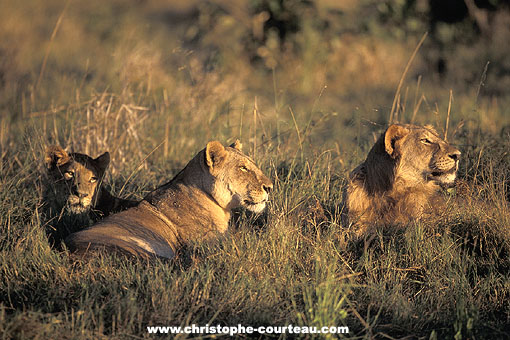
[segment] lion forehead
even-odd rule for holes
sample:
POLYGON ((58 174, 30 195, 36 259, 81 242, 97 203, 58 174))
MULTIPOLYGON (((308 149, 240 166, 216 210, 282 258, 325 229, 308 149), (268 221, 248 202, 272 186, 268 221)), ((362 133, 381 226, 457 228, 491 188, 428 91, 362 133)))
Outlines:
POLYGON ((252 166, 258 170, 259 170, 254 160, 240 151, 236 149, 229 147, 226 148, 226 149, 228 153, 230 161, 235 164, 237 164, 242 165, 240 164, 252 166))
POLYGON ((233 149, 229 153, 228 159, 224 166, 225 171, 225 175, 227 175, 229 180, 240 180, 244 182, 249 182, 253 184, 259 184, 265 181, 268 181, 267 177, 263 174, 262 170, 258 167, 252 159, 237 150, 233 149), (248 171, 239 171, 240 167, 245 169, 248 171))
POLYGON ((81 165, 84 168, 89 171, 94 175, 96 176, 100 175, 102 171, 97 163, 94 159, 87 155, 78 153, 75 153, 71 154, 71 162, 74 161, 75 166, 81 165))

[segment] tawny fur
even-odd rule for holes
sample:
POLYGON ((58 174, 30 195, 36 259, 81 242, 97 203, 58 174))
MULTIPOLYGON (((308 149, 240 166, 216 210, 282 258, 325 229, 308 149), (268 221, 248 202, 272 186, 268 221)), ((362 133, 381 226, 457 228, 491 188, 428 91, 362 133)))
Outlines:
POLYGON ((54 145, 47 148, 45 155, 45 160, 47 171, 43 178, 44 191, 42 203, 47 226, 48 235, 52 244, 57 244, 70 233, 76 231, 76 225, 87 226, 100 219, 113 213, 135 206, 138 202, 115 197, 102 185, 103 178, 110 161, 110 153, 106 152, 94 159, 87 155, 78 153, 69 154, 59 146, 54 145))
POLYGON ((218 142, 209 142, 204 150, 200 151, 174 179, 147 195, 138 206, 107 218, 89 228, 71 235, 67 238, 66 243, 73 252, 84 253, 97 249, 114 249, 137 256, 172 258, 179 247, 191 241, 211 239, 227 231, 231 210, 236 207, 243 206, 252 211, 260 212, 264 209, 272 183, 250 159, 240 152, 241 145, 238 141, 230 147, 224 147, 218 142))
POLYGON ((380 137, 370 151, 365 161, 353 170, 350 176, 348 184, 344 192, 344 201, 345 205, 343 215, 344 224, 353 228, 357 236, 361 236, 369 232, 370 227, 377 225, 396 224, 403 224, 415 219, 419 219, 438 210, 444 201, 439 191, 442 186, 451 186, 454 181, 460 155, 460 151, 441 139, 433 128, 429 126, 423 127, 408 124, 404 125, 396 124, 389 127, 380 137))

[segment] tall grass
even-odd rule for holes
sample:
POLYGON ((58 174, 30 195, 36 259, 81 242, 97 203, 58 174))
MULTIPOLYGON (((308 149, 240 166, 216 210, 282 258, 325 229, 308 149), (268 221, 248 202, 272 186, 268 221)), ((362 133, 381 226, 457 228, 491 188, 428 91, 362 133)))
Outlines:
MULTIPOLYGON (((34 1, 27 8, 11 0, 1 5, 12 15, 27 18, 37 6, 51 15, 17 25, 1 10, 4 48, 15 38, 23 38, 15 59, 11 57, 7 85, 0 89, 0 339, 114 339, 151 338, 145 327, 157 325, 268 325, 349 326, 351 338, 504 338, 510 331, 510 254, 509 173, 508 96, 476 97, 478 82, 465 92, 441 86, 433 76, 412 77, 412 70, 398 87, 404 65, 420 37, 406 44, 363 35, 326 39, 311 25, 295 38, 300 48, 292 51, 273 49, 274 69, 252 62, 241 52, 240 29, 227 14, 220 18, 218 26, 197 40, 180 40, 203 28, 161 20, 160 11, 167 8, 169 15, 191 15, 186 4, 172 8, 156 0, 130 7, 119 1, 97 4, 71 3, 64 13, 61 1, 34 1), (230 232, 215 243, 194 243, 180 251, 176 260, 147 262, 104 253, 87 261, 74 262, 67 252, 50 248, 40 211, 44 147, 54 143, 95 156, 108 150, 113 158, 105 181, 116 195, 138 198, 172 178, 209 140, 217 139, 226 144, 240 137, 246 151, 275 183, 267 213, 257 217, 243 210, 235 211, 230 232), (404 228, 380 228, 369 248, 350 239, 340 222, 342 191, 347 172, 363 159, 391 113, 402 122, 432 123, 440 130, 449 125, 448 140, 463 151, 459 174, 463 185, 445 194, 450 203, 446 212, 433 221, 412 223, 404 228), (46 51, 50 52, 39 86, 35 87, 46 51), (48 42, 62 12, 62 22, 49 50, 48 42)), ((419 52, 414 62, 423 67, 419 52)))

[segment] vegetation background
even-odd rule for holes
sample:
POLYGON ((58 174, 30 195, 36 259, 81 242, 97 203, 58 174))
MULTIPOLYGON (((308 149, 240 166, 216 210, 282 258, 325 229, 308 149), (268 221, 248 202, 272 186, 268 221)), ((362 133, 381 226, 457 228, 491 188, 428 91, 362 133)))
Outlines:
POLYGON ((151 338, 145 327, 159 325, 268 325, 349 326, 349 338, 502 339, 510 335, 510 217, 509 213, 510 139, 510 11, 508 1, 500 0, 240 0, 183 1, 143 0, 78 1, 66 0, 2 0, 0 6, 0 339, 128 339, 151 338), (267 214, 257 217, 241 211, 236 214, 231 233, 213 245, 197 243, 180 253, 176 261, 149 263, 106 255, 81 263, 72 263, 67 253, 50 249, 40 214, 44 148, 55 143, 95 156, 108 149, 113 157, 106 181, 116 195, 140 199, 154 188, 172 178, 210 139, 230 143, 237 137, 243 141, 245 150, 276 183, 267 214), (463 152, 459 174, 464 186, 447 194, 454 201, 437 221, 380 230, 369 248, 351 241, 340 224, 341 190, 346 174, 363 159, 379 133, 392 121, 432 124, 463 152))

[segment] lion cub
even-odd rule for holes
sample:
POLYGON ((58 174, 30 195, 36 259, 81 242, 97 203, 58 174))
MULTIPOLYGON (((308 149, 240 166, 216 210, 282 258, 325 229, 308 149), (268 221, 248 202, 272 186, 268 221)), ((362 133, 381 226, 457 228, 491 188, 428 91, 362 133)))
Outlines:
POLYGON ((379 224, 395 224, 406 223, 438 210, 443 200, 439 192, 439 188, 453 185, 456 178, 456 173, 461 152, 440 138, 437 132, 430 126, 423 127, 407 124, 393 124, 380 137, 370 151, 365 161, 355 168, 350 175, 349 181, 344 193, 344 203, 345 207, 343 213, 344 225, 351 225, 355 227, 356 236, 362 236, 367 232, 370 225, 379 224))
POLYGON ((241 145, 239 141, 228 147, 224 147, 220 142, 212 141, 201 151, 170 181, 150 193, 135 207, 109 217, 86 229, 70 235, 65 241, 71 251, 82 253, 97 249, 118 250, 122 252, 146 258, 155 257, 172 258, 180 245, 197 240, 211 239, 227 231, 232 208, 241 206, 258 213, 264 209, 268 200, 268 195, 273 186, 271 180, 267 178, 251 159, 241 152, 241 145))
POLYGON ((102 181, 110 160, 109 152, 106 152, 94 159, 85 154, 75 153, 69 154, 59 146, 49 146, 46 151, 45 158, 47 173, 44 185, 43 204, 45 216, 48 220, 48 232, 51 244, 56 245, 71 232, 76 231, 75 227, 78 223, 81 227, 89 225, 93 222, 110 214, 124 210, 137 204, 139 202, 113 197, 108 190, 103 187, 102 181))

